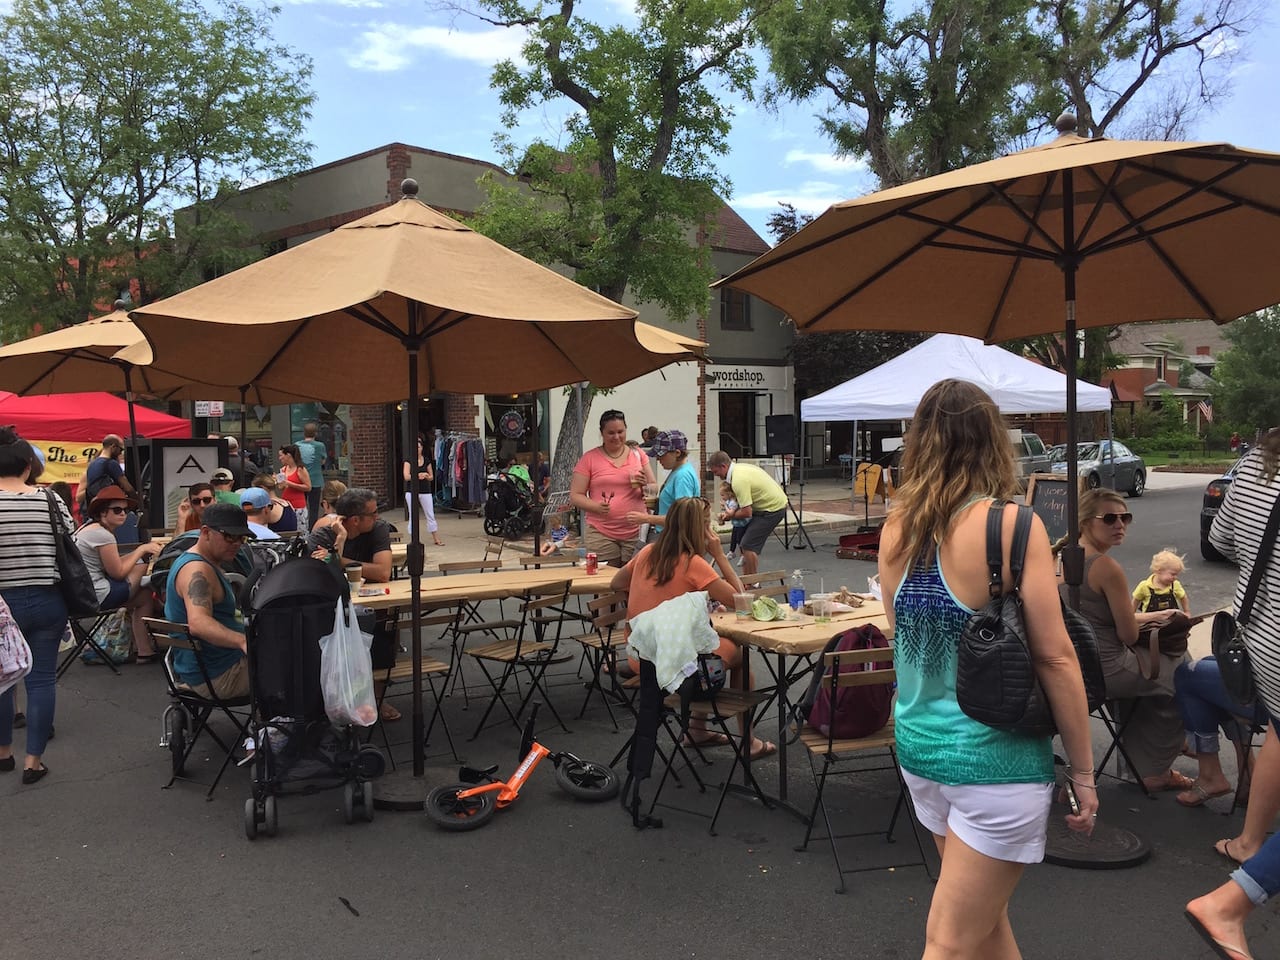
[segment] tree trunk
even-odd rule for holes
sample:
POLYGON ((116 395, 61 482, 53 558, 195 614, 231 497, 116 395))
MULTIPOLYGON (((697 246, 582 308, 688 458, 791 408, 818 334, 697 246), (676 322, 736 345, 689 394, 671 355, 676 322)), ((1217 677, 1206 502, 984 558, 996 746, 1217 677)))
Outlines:
POLYGON ((589 415, 594 391, 589 387, 583 387, 582 392, 582 419, 579 419, 576 398, 570 397, 564 412, 557 437, 554 456, 551 465, 551 480, 550 491, 555 492, 569 491, 573 468, 582 454, 581 439, 583 435, 583 424, 589 415))

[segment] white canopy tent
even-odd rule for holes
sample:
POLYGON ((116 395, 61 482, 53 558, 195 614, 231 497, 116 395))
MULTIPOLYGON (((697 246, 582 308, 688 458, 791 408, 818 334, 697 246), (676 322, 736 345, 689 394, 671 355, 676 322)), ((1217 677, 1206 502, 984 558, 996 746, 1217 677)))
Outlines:
MULTIPOLYGON (((1066 377, 1061 373, 974 338, 951 334, 937 334, 914 348, 856 378, 801 402, 801 421, 853 421, 909 419, 927 388, 943 379, 954 378, 970 381, 983 388, 1005 414, 1058 412, 1066 410, 1066 377)), ((1077 410, 1091 412, 1109 412, 1112 398, 1109 389, 1077 380, 1077 410)))

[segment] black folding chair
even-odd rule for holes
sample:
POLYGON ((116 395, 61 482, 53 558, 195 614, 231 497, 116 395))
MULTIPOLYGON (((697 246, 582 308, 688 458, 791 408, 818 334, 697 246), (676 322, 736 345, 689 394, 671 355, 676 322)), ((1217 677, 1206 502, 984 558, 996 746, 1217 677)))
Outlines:
POLYGON ((98 639, 97 634, 101 629, 123 606, 100 611, 97 615, 82 618, 70 617, 68 623, 76 645, 66 654, 56 670, 56 679, 60 679, 74 662, 84 651, 87 646, 118 676, 120 671, 98 639), (92 623, 86 629, 85 623, 92 623))

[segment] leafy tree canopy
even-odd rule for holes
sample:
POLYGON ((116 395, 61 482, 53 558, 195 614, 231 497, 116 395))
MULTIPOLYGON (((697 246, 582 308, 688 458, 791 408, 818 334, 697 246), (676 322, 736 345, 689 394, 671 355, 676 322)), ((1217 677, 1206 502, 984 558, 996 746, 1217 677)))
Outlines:
POLYGON ((1265 430, 1280 423, 1280 308, 1272 307, 1235 321, 1224 329, 1231 347, 1218 358, 1213 375, 1219 387, 1215 390, 1215 420, 1223 419, 1265 430))
POLYGON ((5 340, 25 335, 36 322, 47 329, 83 320, 106 307, 133 282, 143 301, 166 295, 252 257, 245 228, 220 210, 243 186, 295 172, 309 159, 304 130, 313 96, 308 86, 311 61, 272 40, 273 9, 195 0, 83 0, 16 0, 0 22, 6 53, 0 65, 0 238, 7 267, 0 276, 0 322, 5 340), (174 239, 173 216, 185 217, 180 239, 174 239))

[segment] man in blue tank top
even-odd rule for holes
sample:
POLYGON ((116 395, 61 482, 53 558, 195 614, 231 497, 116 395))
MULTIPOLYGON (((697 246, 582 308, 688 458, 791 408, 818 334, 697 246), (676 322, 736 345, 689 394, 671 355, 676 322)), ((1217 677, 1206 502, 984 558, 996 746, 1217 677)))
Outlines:
POLYGON ((181 649, 174 650, 174 670, 180 682, 200 694, 209 696, 211 686, 213 695, 223 700, 247 696, 249 691, 244 624, 236 605, 235 593, 221 571, 222 565, 233 560, 244 541, 252 537, 243 510, 229 504, 215 503, 205 507, 197 543, 176 560, 169 573, 164 618, 173 622, 186 624, 191 635, 201 642, 203 666, 193 651, 181 649))

